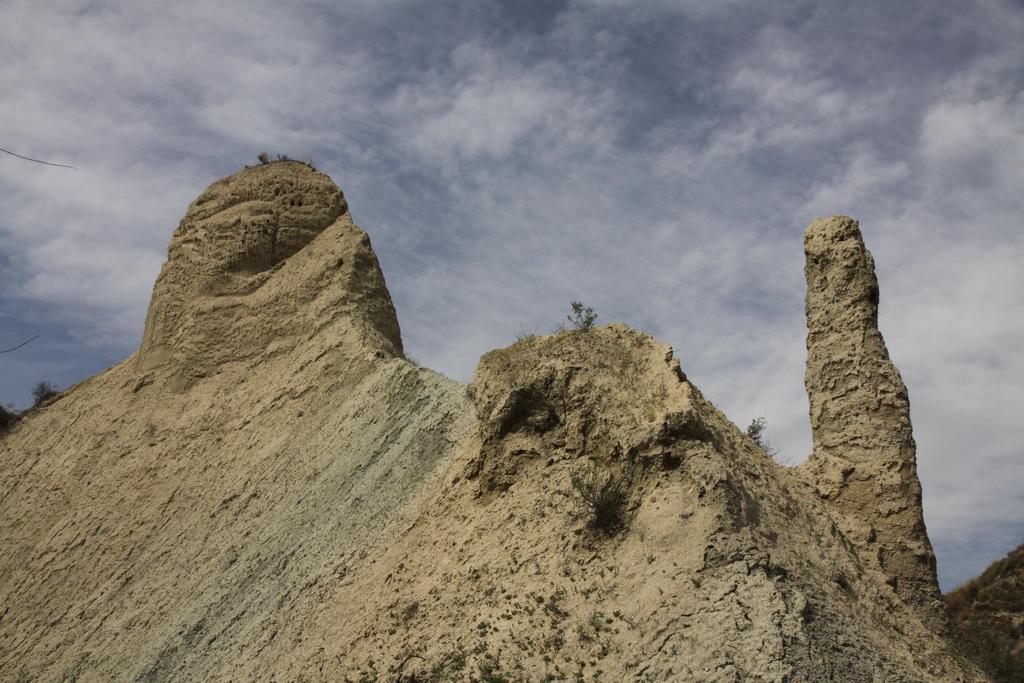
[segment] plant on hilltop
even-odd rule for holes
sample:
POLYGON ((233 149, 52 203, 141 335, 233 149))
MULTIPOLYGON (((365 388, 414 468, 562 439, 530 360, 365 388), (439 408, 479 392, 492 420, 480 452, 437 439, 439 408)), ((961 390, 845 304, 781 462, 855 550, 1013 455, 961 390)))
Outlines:
POLYGON ((57 394, 58 390, 55 386, 45 381, 40 381, 32 390, 32 394, 34 398, 34 405, 38 405, 47 399, 57 394))
POLYGON ((751 439, 767 454, 774 457, 776 454, 774 449, 771 445, 766 436, 766 421, 764 417, 759 417, 752 420, 745 432, 746 436, 751 439))
MULTIPOLYGON (((312 159, 306 158, 293 158, 286 154, 277 154, 276 158, 272 158, 267 152, 263 152, 256 156, 261 165, 266 165, 278 162, 297 162, 305 165, 314 170, 316 170, 315 164, 313 163, 312 159)), ((248 165, 246 168, 250 168, 248 165)))
POLYGON ((571 477, 571 490, 579 507, 577 517, 582 517, 589 528, 605 535, 610 536, 627 527, 632 516, 628 509, 629 497, 629 475, 600 472, 595 466, 587 470, 574 473, 571 477))
POLYGON ((592 307, 587 306, 585 307, 583 303, 576 301, 571 302, 572 314, 567 316, 567 319, 576 331, 588 331, 592 329, 598 316, 594 311, 592 307))

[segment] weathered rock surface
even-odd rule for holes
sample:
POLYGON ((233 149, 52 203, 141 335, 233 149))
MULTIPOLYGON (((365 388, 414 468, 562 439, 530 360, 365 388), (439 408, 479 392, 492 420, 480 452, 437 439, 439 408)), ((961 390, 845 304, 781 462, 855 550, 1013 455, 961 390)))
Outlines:
MULTIPOLYGON (((806 469, 782 468, 748 439, 688 381, 669 347, 621 324, 532 338, 484 355, 468 388, 404 360, 398 326, 376 259, 333 182, 302 164, 282 163, 248 169, 215 184, 194 203, 177 231, 156 288, 140 354, 81 384, 16 423, 0 443, 0 680, 494 680, 893 681, 968 680, 977 676, 954 659, 926 601, 931 557, 921 518, 909 423, 876 418, 856 393, 903 389, 867 346, 809 343, 816 350, 841 348, 873 373, 850 383, 851 401, 832 391, 827 358, 809 361, 816 451, 806 469), (583 470, 619 477, 632 510, 629 529, 607 537, 582 523, 570 479, 583 470), (894 507, 879 509, 860 503, 861 479, 879 478, 894 507), (924 564, 908 564, 923 546, 929 553, 924 564)), ((809 329, 820 330, 818 293, 809 297, 809 329)), ((845 323, 834 331, 839 340, 853 329, 845 323)))
POLYGON ((814 452, 802 468, 806 477, 838 513, 845 534, 857 547, 863 561, 883 572, 885 579, 908 604, 915 606, 933 629, 943 632, 949 627, 936 578, 935 558, 925 529, 907 389, 889 356, 877 323, 879 292, 872 256, 865 247, 857 222, 841 215, 813 222, 805 234, 807 292, 808 356, 805 382, 809 399, 814 452))
POLYGON ((312 185, 332 207, 319 234, 297 254, 251 276, 256 284, 226 293, 209 289, 225 252, 217 252, 213 263, 192 263, 178 250, 200 203, 198 199, 177 232, 153 300, 141 353, 74 387, 13 427, 0 444, 0 680, 197 680, 252 679, 253 667, 280 643, 275 635, 306 622, 324 592, 341 581, 372 538, 409 502, 471 425, 472 411, 462 386, 405 362, 391 302, 367 237, 352 222, 329 179, 296 162, 251 168, 213 186, 200 197, 252 195, 266 181, 282 207, 304 198, 312 185), (171 310, 171 327, 154 323, 171 310), (160 363, 145 356, 162 345, 160 363))
POLYGON ((221 366, 257 357, 272 347, 274 353, 285 353, 312 336, 321 335, 337 320, 343 318, 347 334, 360 337, 359 343, 392 356, 403 353, 399 327, 387 288, 367 236, 353 224, 340 189, 326 176, 298 162, 281 162, 258 166, 212 184, 193 202, 171 240, 167 258, 155 285, 136 366, 142 371, 169 366, 175 370, 179 387, 217 371, 221 366), (308 245, 312 252, 295 261, 287 258, 308 245))

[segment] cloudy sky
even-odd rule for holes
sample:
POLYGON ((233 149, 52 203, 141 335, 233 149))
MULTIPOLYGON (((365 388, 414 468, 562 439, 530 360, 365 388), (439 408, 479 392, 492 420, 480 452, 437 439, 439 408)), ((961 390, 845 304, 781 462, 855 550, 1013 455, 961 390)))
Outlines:
POLYGON ((600 322, 623 321, 673 345, 691 379, 740 426, 761 415, 782 458, 798 463, 811 449, 803 381, 804 348, 802 231, 813 218, 842 212, 858 218, 877 263, 882 293, 881 328, 910 391, 928 525, 947 590, 1024 540, 1024 6, 1010 1, 721 2, 600 0, 517 2, 136 2, 0 0, 0 148, 78 168, 45 167, 0 154, 0 349, 40 334, 19 352, 0 355, 0 402, 25 407, 39 379, 65 387, 122 359, 137 348, 150 293, 170 236, 188 203, 210 182, 255 161, 261 151, 310 158, 340 184, 382 261, 411 357, 456 379, 469 380, 478 356, 524 332, 549 332, 576 298, 596 308, 600 322))

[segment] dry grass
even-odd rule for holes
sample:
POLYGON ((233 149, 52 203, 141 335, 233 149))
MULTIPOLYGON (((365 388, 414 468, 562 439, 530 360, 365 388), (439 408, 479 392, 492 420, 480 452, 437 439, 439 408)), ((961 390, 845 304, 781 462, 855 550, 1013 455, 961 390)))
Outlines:
POLYGON ((954 590, 945 596, 954 626, 957 644, 962 654, 978 665, 996 681, 1024 682, 1024 648, 1019 645, 1024 639, 1024 629, 1019 618, 1024 612, 1024 544, 994 563, 979 576, 954 590))

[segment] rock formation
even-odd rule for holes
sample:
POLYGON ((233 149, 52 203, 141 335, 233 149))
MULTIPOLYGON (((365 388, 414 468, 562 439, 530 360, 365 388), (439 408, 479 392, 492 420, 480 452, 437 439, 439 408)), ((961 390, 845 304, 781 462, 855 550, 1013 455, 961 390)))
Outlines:
POLYGON ((903 600, 919 609, 931 627, 942 632, 949 626, 936 579, 935 558, 925 530, 907 390, 889 356, 877 323, 879 292, 872 256, 865 247, 856 221, 841 215, 813 222, 805 233, 807 296, 808 353, 805 383, 809 399, 814 451, 803 468, 806 477, 839 514, 842 528, 864 561, 879 569, 903 600))
POLYGON ((180 387, 219 369, 223 364, 257 357, 272 345, 276 353, 286 353, 310 336, 322 333, 337 319, 344 316, 349 335, 358 334, 363 345, 393 356, 403 353, 399 327, 379 266, 366 235, 352 223, 342 192, 328 177, 298 162, 281 162, 253 167, 243 173, 214 183, 194 201, 172 237, 167 258, 155 285, 136 365, 142 371, 164 366, 173 368, 180 387), (299 261, 287 258, 308 245, 313 250, 299 261), (325 238, 309 245, 322 232, 325 238))
POLYGON ((923 526, 904 391, 873 324, 870 267, 852 221, 809 230, 809 322, 809 373, 816 453, 805 468, 781 468, 690 384, 671 348, 621 324, 526 339, 483 356, 469 387, 408 363, 384 280, 365 234, 352 223, 340 191, 329 179, 303 164, 283 162, 248 169, 213 185, 194 202, 178 229, 156 286, 139 354, 72 388, 11 426, 0 445, 0 680, 512 680, 877 681, 971 680, 979 675, 954 659, 929 600, 934 563, 923 526), (628 505, 629 527, 613 535, 598 533, 581 518, 573 478, 584 471, 620 482, 628 505), (878 506, 865 500, 874 485, 885 497, 878 506))

